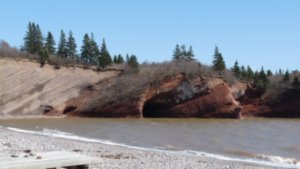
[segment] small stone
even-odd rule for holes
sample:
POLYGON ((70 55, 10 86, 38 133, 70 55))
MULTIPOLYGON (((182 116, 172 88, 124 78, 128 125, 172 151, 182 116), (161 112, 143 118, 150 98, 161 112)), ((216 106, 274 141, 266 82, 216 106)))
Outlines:
POLYGON ((82 152, 82 150, 78 149, 75 149, 71 151, 75 152, 82 152))
POLYGON ((32 153, 28 154, 31 156, 35 156, 37 154, 32 153))
POLYGON ((37 156, 36 159, 42 159, 42 157, 41 156, 37 156))
POLYGON ((11 157, 15 158, 19 157, 19 155, 11 155, 11 157))
POLYGON ((27 154, 31 153, 31 150, 30 149, 27 149, 22 152, 27 153, 29 153, 27 154))
POLYGON ((2 145, 4 146, 11 147, 11 143, 6 143, 4 144, 2 145))

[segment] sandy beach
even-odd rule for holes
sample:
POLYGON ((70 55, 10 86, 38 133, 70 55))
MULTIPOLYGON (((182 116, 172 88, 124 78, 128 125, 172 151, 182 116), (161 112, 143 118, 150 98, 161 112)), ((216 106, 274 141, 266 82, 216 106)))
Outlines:
POLYGON ((73 152, 99 158, 99 163, 90 165, 90 168, 95 169, 103 168, 108 169, 121 169, 125 168, 134 169, 138 168, 149 169, 195 169, 193 168, 202 169, 270 169, 274 167, 260 165, 249 163, 221 160, 206 157, 202 157, 194 154, 183 154, 167 151, 168 152, 145 150, 141 150, 95 143, 58 138, 11 131, 4 128, 0 128, 0 158, 5 158, 13 156, 20 156, 14 158, 23 158, 24 150, 31 150, 33 153, 55 151, 66 151, 73 152))

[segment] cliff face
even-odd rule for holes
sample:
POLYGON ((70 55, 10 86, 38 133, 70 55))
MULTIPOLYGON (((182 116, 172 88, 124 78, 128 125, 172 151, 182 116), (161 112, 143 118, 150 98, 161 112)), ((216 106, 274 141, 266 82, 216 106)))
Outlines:
POLYGON ((241 102, 243 107, 242 114, 245 117, 268 117, 289 118, 300 118, 300 90, 298 89, 289 89, 283 93, 281 95, 277 96, 275 100, 269 101, 267 100, 263 101, 260 99, 260 95, 255 94, 251 88, 247 88, 245 95, 241 98, 241 102))
POLYGON ((64 115, 73 116, 96 117, 185 117, 230 118, 253 117, 300 117, 300 94, 299 90, 289 90, 277 98, 276 102, 263 102, 250 84, 239 83, 229 86, 224 80, 217 78, 209 78, 199 77, 191 79, 186 78, 185 74, 179 74, 152 85, 148 85, 134 93, 134 97, 119 95, 117 93, 123 93, 127 90, 120 83, 118 89, 110 87, 118 83, 118 79, 119 71, 112 71, 98 72, 93 70, 74 67, 55 69, 52 66, 46 65, 41 69, 40 64, 27 61, 20 61, 0 59, 0 116, 20 116, 47 115, 51 116, 55 115, 59 116, 64 115))
POLYGON ((105 104, 99 104, 99 106, 95 106, 91 109, 85 107, 85 104, 81 104, 83 100, 89 99, 90 100, 94 100, 96 95, 100 91, 83 91, 81 96, 68 102, 68 107, 73 108, 72 111, 68 111, 68 114, 73 115, 96 117, 208 117, 231 118, 240 118, 240 112, 241 108, 233 96, 230 88, 222 79, 214 78, 203 79, 199 78, 191 80, 187 80, 183 74, 178 74, 177 76, 167 79, 158 85, 147 88, 142 92, 140 94, 138 98, 125 103, 122 100, 112 101, 105 104))
MULTIPOLYGON (((169 90, 163 90, 164 88, 160 89, 155 88, 150 90, 158 90, 161 92, 151 92, 150 96, 143 103, 143 113, 142 111, 144 117, 212 117, 235 118, 239 118, 240 114, 239 113, 241 109, 238 102, 234 99, 230 91, 230 87, 222 80, 217 78, 212 78, 204 79, 198 78, 191 80, 187 80, 183 78, 176 86, 169 90)), ((149 94, 148 89, 145 93, 149 94)))
POLYGON ((22 116, 41 115, 45 112, 53 110, 59 111, 63 111, 65 107, 65 102, 73 98, 78 97, 82 89, 94 84, 107 78, 110 78, 117 75, 117 72, 111 71, 101 73, 91 70, 72 67, 68 68, 64 67, 60 69, 54 69, 53 66, 45 65, 42 69, 39 63, 30 62, 25 60, 19 61, 7 59, 0 59, 0 116, 22 116))

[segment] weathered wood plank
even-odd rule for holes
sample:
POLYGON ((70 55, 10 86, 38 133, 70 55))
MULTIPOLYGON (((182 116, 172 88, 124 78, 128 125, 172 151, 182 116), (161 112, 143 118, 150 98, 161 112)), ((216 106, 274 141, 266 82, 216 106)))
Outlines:
POLYGON ((97 158, 87 156, 69 152, 57 151, 58 152, 37 153, 35 157, 31 157, 25 158, 24 157, 14 158, 1 159, 0 162, 0 168, 3 169, 40 169, 55 168, 62 167, 81 166, 83 167, 89 164, 99 162, 99 159, 97 158), (37 159, 38 155, 42 159, 37 159))

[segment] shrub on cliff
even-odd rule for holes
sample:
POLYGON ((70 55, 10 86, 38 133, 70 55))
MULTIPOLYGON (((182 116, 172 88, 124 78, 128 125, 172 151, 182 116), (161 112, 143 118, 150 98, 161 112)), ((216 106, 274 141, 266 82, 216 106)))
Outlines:
POLYGON ((196 77, 201 77, 203 74, 203 70, 206 70, 205 74, 211 71, 206 69, 208 68, 201 66, 198 62, 184 61, 176 62, 178 61, 171 61, 173 62, 155 63, 144 63, 139 66, 139 71, 135 72, 130 72, 124 71, 120 76, 113 80, 112 84, 108 87, 101 90, 99 94, 90 104, 86 106, 86 109, 91 110, 94 108, 101 108, 101 106, 109 104, 112 105, 116 103, 130 104, 140 98, 140 96, 147 88, 151 87, 155 87, 161 84, 165 80, 169 78, 173 77, 178 74, 184 74, 187 80, 192 79, 196 77))
POLYGON ((35 60, 39 57, 36 55, 30 54, 23 52, 22 52, 16 48, 15 47, 11 47, 8 43, 2 40, 1 42, 0 40, 0 57, 13 58, 15 59, 20 58, 32 60, 35 60))

